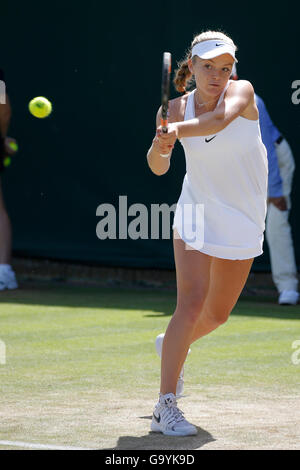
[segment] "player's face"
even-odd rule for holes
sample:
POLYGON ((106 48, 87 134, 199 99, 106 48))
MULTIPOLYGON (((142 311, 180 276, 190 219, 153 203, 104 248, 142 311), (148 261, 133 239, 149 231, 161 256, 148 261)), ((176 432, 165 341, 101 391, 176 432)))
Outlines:
POLYGON ((212 59, 202 59, 196 56, 190 63, 190 68, 195 77, 197 88, 208 95, 217 96, 221 93, 230 77, 234 61, 234 60, 230 54, 223 54, 212 59))

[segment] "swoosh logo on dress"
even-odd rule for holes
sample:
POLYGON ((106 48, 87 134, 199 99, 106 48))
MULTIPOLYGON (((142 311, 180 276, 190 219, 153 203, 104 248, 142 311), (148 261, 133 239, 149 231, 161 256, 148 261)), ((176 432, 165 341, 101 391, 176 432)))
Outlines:
POLYGON ((153 416, 156 422, 159 423, 160 423, 161 417, 160 418, 160 414, 157 418, 153 412, 153 416))
POLYGON ((205 138, 205 142, 207 143, 214 139, 216 136, 217 135, 213 136, 213 137, 209 139, 205 138))

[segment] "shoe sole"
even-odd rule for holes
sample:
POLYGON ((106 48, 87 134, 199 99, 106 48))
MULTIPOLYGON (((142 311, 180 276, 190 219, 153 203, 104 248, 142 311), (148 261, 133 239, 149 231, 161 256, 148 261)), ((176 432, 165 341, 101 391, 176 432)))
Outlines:
POLYGON ((178 432, 170 430, 168 431, 163 431, 156 423, 152 423, 151 426, 151 431, 157 433, 161 433, 168 436, 175 436, 182 437, 186 436, 195 435, 197 434, 197 430, 195 428, 195 432, 194 430, 188 431, 190 432, 178 431, 178 432))
POLYGON ((298 303, 297 301, 296 303, 290 302, 279 302, 279 305, 283 305, 288 306, 297 305, 298 303))
POLYGON ((282 295, 281 298, 279 296, 278 303, 280 305, 297 305, 299 302, 300 296, 297 292, 296 295, 289 295, 291 296, 285 295, 287 296, 282 295))

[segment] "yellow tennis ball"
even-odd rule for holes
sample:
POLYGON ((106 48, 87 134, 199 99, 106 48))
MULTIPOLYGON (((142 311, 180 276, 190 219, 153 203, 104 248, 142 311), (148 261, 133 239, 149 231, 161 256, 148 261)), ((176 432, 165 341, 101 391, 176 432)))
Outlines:
POLYGON ((52 110, 52 104, 47 98, 39 96, 41 97, 36 97, 32 99, 29 103, 29 110, 32 115, 38 118, 43 118, 48 117, 52 110))
POLYGON ((17 142, 12 142, 14 141, 10 142, 9 141, 8 145, 13 152, 17 152, 18 150, 18 146, 17 142))
POLYGON ((8 167, 11 163, 11 159, 10 157, 6 157, 5 159, 4 157, 3 163, 4 167, 8 167))

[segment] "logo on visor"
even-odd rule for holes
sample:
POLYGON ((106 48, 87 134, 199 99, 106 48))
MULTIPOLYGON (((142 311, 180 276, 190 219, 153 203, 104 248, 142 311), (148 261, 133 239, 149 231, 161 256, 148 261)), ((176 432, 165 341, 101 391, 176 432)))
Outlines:
POLYGON ((216 46, 223 46, 223 44, 216 44, 216 46))

